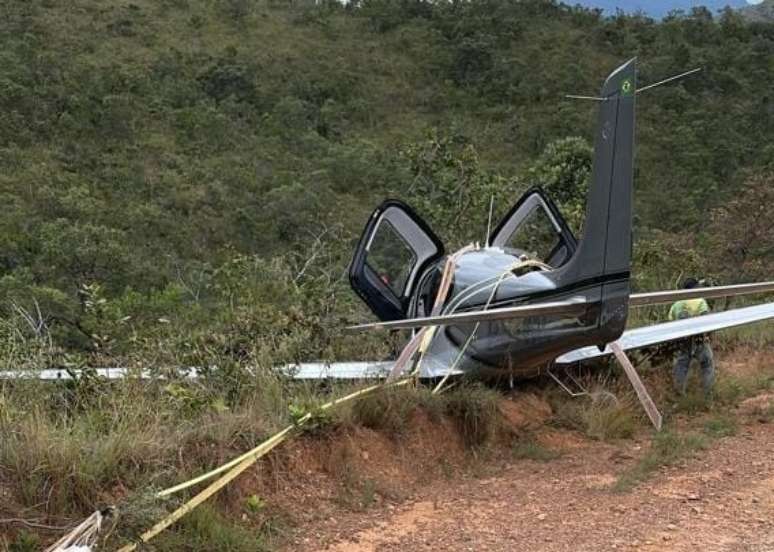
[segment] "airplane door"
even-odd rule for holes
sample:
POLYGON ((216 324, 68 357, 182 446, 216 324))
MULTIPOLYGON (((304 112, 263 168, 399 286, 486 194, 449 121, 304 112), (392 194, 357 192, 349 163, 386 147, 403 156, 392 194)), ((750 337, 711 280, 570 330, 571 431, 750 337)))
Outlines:
POLYGON ((525 254, 532 259, 536 259, 549 265, 554 268, 560 267, 570 259, 577 248, 577 241, 554 203, 539 188, 533 188, 525 193, 502 220, 491 234, 488 242, 490 246, 498 247, 518 255, 525 254))
POLYGON ((425 269, 444 255, 444 246, 423 220, 407 205, 397 200, 388 200, 379 206, 370 217, 358 244, 349 271, 349 278, 352 287, 377 316, 382 320, 395 320, 405 318, 412 293, 419 278, 425 269))

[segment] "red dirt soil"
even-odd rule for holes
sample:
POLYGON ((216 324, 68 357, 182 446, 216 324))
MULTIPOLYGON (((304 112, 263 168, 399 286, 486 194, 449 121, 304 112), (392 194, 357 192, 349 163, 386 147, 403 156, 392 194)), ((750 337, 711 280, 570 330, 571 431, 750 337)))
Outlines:
POLYGON ((567 436, 562 440, 571 447, 560 459, 545 463, 524 460, 487 466, 487 475, 463 475, 418 489, 400 505, 387 500, 363 513, 340 514, 299 527, 284 550, 326 550, 333 552, 420 550, 532 550, 755 551, 774 551, 774 424, 762 424, 749 418, 736 436, 724 438, 707 450, 673 467, 664 468, 631 492, 618 494, 610 490, 619 473, 632 464, 645 446, 632 440, 617 446, 567 436))
MULTIPOLYGON (((740 428, 735 436, 720 438, 707 449, 671 467, 663 467, 632 491, 617 494, 612 488, 619 475, 633 466, 649 447, 651 432, 644 430, 639 437, 611 444, 589 439, 578 433, 547 427, 544 422, 552 415, 547 402, 527 392, 502 402, 502 416, 510 431, 486 458, 476 458, 465 452, 457 430, 449 420, 435 421, 418 411, 405 433, 392 437, 359 427, 324 438, 314 437, 293 442, 271 459, 271 465, 241 480, 225 502, 238 507, 250 493, 265 497, 272 515, 278 513, 291 524, 281 539, 281 550, 316 550, 334 552, 378 552, 396 550, 515 550, 774 551, 774 423, 761 423, 761 413, 774 404, 774 395, 764 394, 743 402, 734 412, 740 428), (547 463, 515 459, 506 443, 524 433, 563 455, 547 463)), ((748 375, 767 363, 767 358, 754 356, 741 364, 728 357, 722 365, 737 375, 748 375)))

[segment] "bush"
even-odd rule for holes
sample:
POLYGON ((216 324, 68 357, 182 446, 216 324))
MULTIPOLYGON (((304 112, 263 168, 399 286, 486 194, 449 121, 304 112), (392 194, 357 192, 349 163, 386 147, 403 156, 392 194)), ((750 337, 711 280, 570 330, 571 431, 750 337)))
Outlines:
POLYGON ((639 405, 627 399, 623 400, 617 400, 613 397, 605 399, 593 401, 583 414, 586 435, 605 441, 632 437, 639 423, 637 409, 639 405))

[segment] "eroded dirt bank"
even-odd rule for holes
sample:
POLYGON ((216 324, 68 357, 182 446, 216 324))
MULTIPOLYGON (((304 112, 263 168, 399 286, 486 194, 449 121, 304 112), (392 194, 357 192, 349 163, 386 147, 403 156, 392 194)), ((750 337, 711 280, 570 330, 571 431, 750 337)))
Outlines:
POLYGON ((749 419, 733 437, 726 437, 688 460, 661 470, 631 492, 617 493, 610 490, 619 473, 631 466, 642 451, 643 444, 633 441, 617 446, 560 435, 566 454, 548 463, 526 460, 489 467, 486 476, 443 481, 420 490, 400 505, 387 504, 362 513, 350 514, 305 526, 287 546, 286 550, 328 550, 332 552, 410 550, 607 550, 626 549, 643 550, 774 551, 774 426, 749 419))
MULTIPOLYGON (((774 393, 767 387, 745 399, 692 413, 668 412, 668 431, 678 436, 695 435, 706 439, 704 445, 682 452, 664 465, 650 466, 640 483, 619 488, 620 478, 637 470, 654 449, 653 432, 642 424, 633 437, 604 442, 556 425, 557 414, 540 395, 518 392, 501 402, 499 408, 505 429, 486 455, 478 458, 467 451, 458 431, 448 419, 437 420, 422 410, 415 412, 405 432, 392 436, 360 427, 329 438, 327 451, 317 437, 296 442, 274 458, 278 471, 264 469, 253 479, 245 478, 229 503, 240 504, 246 494, 258 491, 287 522, 278 541, 280 550, 323 550, 331 552, 379 552, 396 550, 513 550, 774 551, 774 393), (712 424, 732 424, 710 437, 712 424), (524 455, 523 444, 537 446, 524 455)), ((723 359, 725 378, 772 377, 768 355, 748 353, 740 363, 731 355, 723 359)), ((662 396, 658 402, 668 409, 668 401, 662 396)))

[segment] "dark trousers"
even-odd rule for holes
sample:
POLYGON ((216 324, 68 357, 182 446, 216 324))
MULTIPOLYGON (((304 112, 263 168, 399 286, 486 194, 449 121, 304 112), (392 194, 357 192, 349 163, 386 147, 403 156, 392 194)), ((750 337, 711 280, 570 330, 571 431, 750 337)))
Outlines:
POLYGON ((678 352, 675 358, 673 370, 674 382, 675 387, 678 393, 685 394, 690 364, 692 359, 697 359, 700 365, 702 385, 705 395, 711 394, 715 379, 715 373, 713 353, 711 348, 709 342, 704 339, 696 339, 686 343, 678 352))

